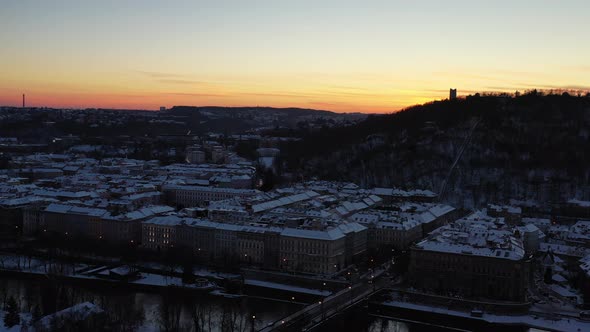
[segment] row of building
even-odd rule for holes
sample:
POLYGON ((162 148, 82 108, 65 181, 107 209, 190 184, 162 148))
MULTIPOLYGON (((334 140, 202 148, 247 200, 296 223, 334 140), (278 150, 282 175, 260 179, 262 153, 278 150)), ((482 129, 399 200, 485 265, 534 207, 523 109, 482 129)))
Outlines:
POLYGON ((142 223, 142 244, 144 248, 155 250, 167 250, 173 247, 180 247, 191 250, 196 256, 202 260, 214 263, 233 263, 238 262, 266 268, 304 273, 323 274, 333 274, 361 259, 367 250, 367 229, 358 223, 346 223, 331 228, 320 230, 256 226, 222 223, 176 215, 170 215, 150 219, 142 223))
POLYGON ((163 252, 174 247, 189 249, 201 259, 214 263, 239 262, 268 268, 307 273, 331 274, 352 264, 370 249, 382 247, 407 249, 434 229, 455 219, 460 212, 450 206, 434 203, 435 194, 418 190, 408 191, 384 188, 364 189, 350 183, 314 181, 266 192, 252 189, 255 169, 246 164, 208 165, 178 164, 160 166, 155 162, 113 158, 106 159, 78 158, 65 155, 33 155, 13 158, 15 169, 4 171, 4 185, 0 185, 0 215, 5 216, 0 223, 8 236, 56 235, 82 241, 89 239, 116 244, 133 244, 147 250, 163 252), (42 167, 59 170, 63 172, 32 179, 17 176, 22 169, 38 169, 42 167))
MULTIPOLYGON (((54 202, 45 207, 27 209, 25 214, 26 228, 78 238, 89 238, 121 243, 134 243, 147 250, 162 252, 174 247, 187 249, 202 260, 218 264, 243 263, 274 269, 305 273, 332 274, 359 260, 369 249, 382 247, 407 249, 431 230, 455 219, 458 211, 447 205, 418 202, 386 202, 372 190, 362 189, 350 184, 310 182, 265 193, 248 189, 216 188, 201 186, 163 185, 161 198, 166 201, 169 190, 177 190, 173 205, 186 204, 193 207, 178 209, 165 205, 150 204, 138 209, 125 209, 115 212, 111 203, 101 207, 84 205, 93 201, 54 202)), ((147 192, 130 196, 152 197, 147 192)))

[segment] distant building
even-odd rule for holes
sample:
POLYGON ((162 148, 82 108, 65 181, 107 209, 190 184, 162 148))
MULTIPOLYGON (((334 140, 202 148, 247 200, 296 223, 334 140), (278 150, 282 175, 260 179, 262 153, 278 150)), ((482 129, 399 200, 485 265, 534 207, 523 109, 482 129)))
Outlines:
POLYGON ((98 239, 114 243, 139 243, 142 238, 141 222, 152 217, 168 213, 175 209, 167 206, 151 206, 142 208, 138 210, 116 214, 101 208, 79 206, 53 203, 39 213, 41 213, 39 218, 44 225, 44 232, 60 234, 71 237, 80 237, 88 239, 98 239))
POLYGON ((168 204, 181 205, 184 207, 191 207, 204 205, 211 201, 228 199, 235 197, 245 197, 254 196, 260 192, 256 190, 246 189, 221 188, 202 186, 178 185, 165 185, 161 187, 168 204))
POLYGON ((451 294, 473 299, 490 299, 508 301, 525 301, 531 271, 529 256, 525 255, 525 250, 523 241, 513 235, 513 231, 500 220, 476 213, 468 217, 438 229, 430 234, 428 238, 411 247, 409 271, 411 283, 414 288, 426 290, 443 295, 451 294))
POLYGON ((226 155, 226 151, 225 150, 222 146, 216 145, 212 147, 211 152, 211 158, 212 162, 216 164, 223 163, 225 162, 226 155))
POLYGON ((213 222, 209 220, 189 218, 177 215, 167 215, 153 218, 142 222, 142 247, 152 250, 165 250, 173 246, 188 248, 202 259, 221 264, 231 262, 239 262, 287 271, 317 274, 329 274, 334 273, 351 264, 364 255, 367 241, 367 232, 365 226, 352 222, 320 230, 257 226, 213 222))
POLYGON ((449 99, 452 100, 456 100, 457 98, 457 89, 450 89, 450 94, 449 99))
POLYGON ((422 211, 405 212, 381 210, 369 210, 361 211, 351 216, 350 219, 368 228, 368 244, 370 248, 389 247, 399 250, 406 250, 416 241, 421 239, 436 228, 440 227, 449 222, 455 220, 460 216, 461 212, 447 205, 434 205, 426 208, 422 211))
POLYGON ((164 106, 160 106, 160 111, 166 111, 166 107, 164 106))
POLYGON ((521 222, 522 208, 518 207, 506 205, 501 206, 492 204, 489 204, 487 208, 487 214, 492 217, 499 218, 504 218, 505 222, 512 225, 518 224, 521 222))
POLYGON ((579 265, 578 275, 579 275, 578 287, 579 287, 582 293, 584 301, 586 308, 590 302, 590 255, 588 255, 578 261, 579 265))
POLYGON ((537 252, 540 246, 540 242, 544 239, 545 235, 542 233, 538 227, 532 224, 527 224, 521 228, 522 237, 524 248, 526 253, 533 253, 533 254, 537 252))
POLYGON ((412 190, 408 191, 392 188, 372 188, 372 193, 382 198, 385 203, 399 202, 403 202, 407 201, 414 202, 430 203, 434 202, 438 195, 433 192, 429 190, 412 190))
POLYGON ((206 159, 206 155, 204 151, 201 150, 200 146, 191 146, 186 148, 186 160, 188 163, 195 164, 201 164, 205 163, 206 159))
POLYGON ((276 148, 257 148, 258 160, 258 164, 265 169, 270 169, 276 172, 277 170, 277 160, 280 155, 280 150, 276 148))

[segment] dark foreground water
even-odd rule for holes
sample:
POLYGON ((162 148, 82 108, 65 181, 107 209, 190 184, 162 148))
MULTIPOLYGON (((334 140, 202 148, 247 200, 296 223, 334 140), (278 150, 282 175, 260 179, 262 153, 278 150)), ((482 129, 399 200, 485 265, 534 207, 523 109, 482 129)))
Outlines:
POLYGON ((333 318, 319 329, 320 332, 343 331, 385 332, 448 332, 456 330, 425 324, 405 322, 396 320, 377 317, 369 315, 366 308, 356 308, 333 318))
MULTIPOLYGON (((0 281, 0 306, 12 295, 17 299, 21 312, 31 312, 35 316, 46 315, 75 304, 87 301, 92 302, 104 309, 110 323, 119 331, 139 331, 143 332, 167 330, 194 331, 252 331, 252 323, 257 330, 302 308, 301 304, 250 297, 228 298, 201 293, 190 293, 179 291, 142 292, 128 289, 124 286, 115 287, 76 285, 66 282, 43 279, 19 279, 15 277, 2 277, 0 281)), ((447 329, 414 323, 409 323, 370 316, 365 308, 357 308, 334 318, 319 330, 322 331, 350 331, 395 332, 452 331, 447 329)))
POLYGON ((202 293, 175 291, 143 292, 126 289, 123 285, 116 287, 74 285, 70 283, 43 279, 20 279, 12 278, 0 278, 0 305, 4 304, 8 297, 13 296, 17 299, 21 311, 33 313, 38 316, 49 314, 75 304, 87 301, 94 303, 106 311, 109 321, 124 331, 138 330, 143 331, 178 330, 185 331, 250 331, 253 323, 258 329, 302 308, 301 304, 248 297, 235 298, 231 299, 202 293))

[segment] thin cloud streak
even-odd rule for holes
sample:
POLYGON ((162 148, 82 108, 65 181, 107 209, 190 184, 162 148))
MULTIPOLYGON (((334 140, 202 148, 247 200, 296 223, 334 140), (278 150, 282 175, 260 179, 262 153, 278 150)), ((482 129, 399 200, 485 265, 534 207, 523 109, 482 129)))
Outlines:
POLYGON ((162 93, 162 94, 167 95, 188 96, 195 97, 226 97, 229 95, 225 94, 203 93, 193 93, 175 92, 170 92, 166 93, 162 93))
POLYGON ((182 78, 187 77, 186 75, 175 73, 155 72, 151 71, 147 71, 135 70, 134 72, 153 78, 182 78))
POLYGON ((590 91, 590 86, 582 85, 562 85, 540 84, 534 84, 522 83, 518 85, 529 88, 534 88, 544 90, 548 90, 552 89, 557 90, 577 90, 590 91))
POLYGON ((250 92, 246 92, 244 93, 237 93, 240 95, 245 96, 266 97, 275 97, 296 98, 303 98, 310 97, 310 95, 306 94, 287 93, 283 93, 277 92, 278 93, 273 92, 265 93, 260 92, 256 92, 248 93, 250 92))
POLYGON ((211 85, 211 84, 206 82, 189 80, 177 79, 157 79, 156 81, 161 82, 159 83, 170 84, 189 85, 211 85))

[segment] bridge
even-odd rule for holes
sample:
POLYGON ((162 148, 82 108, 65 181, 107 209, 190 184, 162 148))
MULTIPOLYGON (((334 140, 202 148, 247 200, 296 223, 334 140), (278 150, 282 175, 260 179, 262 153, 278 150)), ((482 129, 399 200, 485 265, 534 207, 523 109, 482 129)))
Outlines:
POLYGON ((278 320, 257 331, 261 332, 305 330, 312 330, 318 327, 333 316, 339 313, 357 305, 390 284, 390 280, 380 277, 385 270, 386 269, 370 272, 361 277, 360 281, 354 284, 317 302, 310 304, 304 308, 288 316, 278 320))

